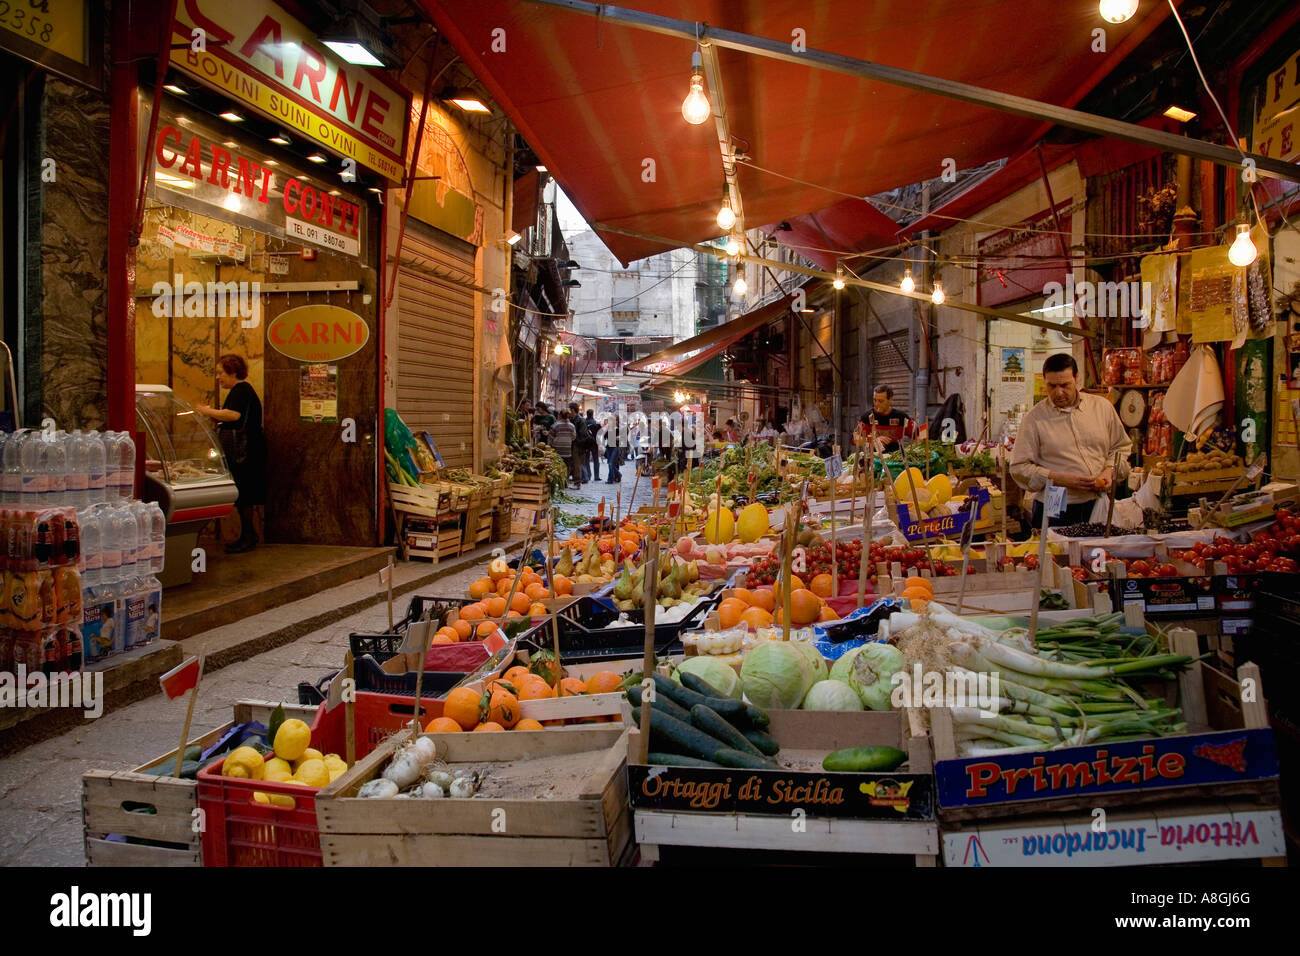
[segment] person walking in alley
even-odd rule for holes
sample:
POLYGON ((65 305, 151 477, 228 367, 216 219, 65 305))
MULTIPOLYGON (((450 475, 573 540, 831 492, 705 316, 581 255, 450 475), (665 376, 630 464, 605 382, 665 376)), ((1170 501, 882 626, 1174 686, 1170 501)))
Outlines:
POLYGON ((577 403, 570 403, 569 410, 569 419, 575 430, 574 454, 578 462, 582 482, 589 482, 593 480, 591 469, 591 464, 596 443, 594 434, 590 429, 588 419, 583 417, 580 407, 577 403))
POLYGON ((591 480, 596 481, 600 480, 600 461, 604 451, 601 445, 601 437, 600 423, 596 421, 593 410, 589 408, 586 411, 586 422, 589 435, 591 439, 588 449, 591 469, 591 480))
POLYGON ((569 412, 562 409, 558 411, 558 419, 552 427, 550 443, 558 455, 568 463, 571 481, 576 488, 581 488, 581 474, 575 446, 576 438, 576 431, 573 424, 569 420, 569 412))

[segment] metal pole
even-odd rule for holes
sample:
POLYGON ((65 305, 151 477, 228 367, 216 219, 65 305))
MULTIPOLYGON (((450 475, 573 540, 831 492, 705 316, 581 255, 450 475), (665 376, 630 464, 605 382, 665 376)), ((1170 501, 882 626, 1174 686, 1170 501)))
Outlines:
POLYGON ((932 94, 1097 135, 1125 140, 1239 169, 1247 158, 1254 162, 1257 173, 1289 181, 1300 181, 1300 173, 1293 164, 1198 140, 994 90, 815 49, 795 52, 788 40, 779 41, 687 21, 584 0, 528 0, 532 3, 563 9, 642 30, 711 44, 760 56, 836 72, 928 94, 932 94))

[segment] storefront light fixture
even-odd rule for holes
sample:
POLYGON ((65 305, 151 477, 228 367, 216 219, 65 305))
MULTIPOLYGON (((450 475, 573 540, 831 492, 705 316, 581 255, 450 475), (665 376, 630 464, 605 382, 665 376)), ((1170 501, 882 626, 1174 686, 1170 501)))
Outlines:
POLYGON ((736 224, 736 216, 734 211, 731 206, 729 197, 724 197, 722 204, 717 214, 716 219, 719 228, 729 231, 736 224))
POLYGON ((553 349, 553 353, 558 356, 563 355, 564 353, 564 347, 561 343, 557 341, 553 349))
POLYGON ((522 236, 521 234, 509 229, 503 238, 508 245, 513 246, 521 240, 522 236))
POLYGON ((537 165, 534 169, 538 172, 548 172, 547 167, 543 165, 537 165))
POLYGON ((313 153, 306 158, 313 163, 321 164, 326 162, 327 158, 323 155, 319 153, 313 153))
POLYGON ((383 191, 380 187, 369 187, 369 192, 382 195, 383 191))
POLYGON ((738 275, 733 286, 733 291, 736 296, 744 296, 747 292, 747 283, 744 277, 743 270, 738 275))
POLYGON ((271 159, 265 159, 262 161, 262 165, 270 167, 275 167, 279 165, 278 161, 271 159))
POLYGON ((1198 114, 1194 112, 1175 105, 1172 105, 1164 111, 1163 115, 1182 123, 1186 123, 1196 118, 1198 114))
POLYGON ((238 143, 232 140, 228 141, 224 141, 222 145, 227 148, 233 149, 238 148, 238 143))
POLYGON ((1257 250, 1250 235, 1250 228, 1248 224, 1242 223, 1237 226, 1236 237, 1229 249, 1228 255, 1232 264, 1239 267, 1247 267, 1257 259, 1257 250))
POLYGON ((491 113, 490 109, 480 96, 468 89, 447 87, 440 93, 438 98, 444 101, 453 103, 464 111, 474 113, 491 113))
POLYGON ((910 267, 908 267, 900 283, 900 288, 903 293, 912 293, 915 289, 915 283, 912 277, 910 267))
POLYGON ((708 121, 712 113, 711 105, 704 91, 704 81, 701 55, 698 49, 692 53, 692 74, 690 80, 689 91, 681 106, 683 118, 692 125, 701 125, 708 121))
POLYGON ((940 281, 936 279, 931 296, 932 303, 936 305, 942 305, 946 297, 940 281))
POLYGON ((291 144, 291 139, 283 133, 278 133, 270 138, 270 142, 283 146, 287 146, 291 144))
POLYGON ((189 91, 179 85, 168 83, 163 86, 164 90, 180 96, 189 95, 189 91))
POLYGON ((338 56, 349 64, 376 67, 384 67, 395 61, 391 38, 385 28, 383 19, 366 3, 348 0, 342 4, 344 12, 334 23, 331 28, 321 34, 321 42, 338 56))
POLYGON ((244 122, 245 117, 239 113, 232 110, 227 110, 219 114, 221 118, 225 119, 230 122, 244 122))
POLYGON ((846 285, 842 266, 837 266, 836 273, 832 284, 834 289, 838 291, 844 289, 846 285))
POLYGON ((241 211, 241 200, 240 195, 232 192, 228 194, 222 202, 222 207, 228 211, 237 212, 241 211))
POLYGON ((1139 0, 1100 0, 1099 9, 1101 17, 1108 22, 1117 24, 1126 22, 1133 17, 1139 7, 1139 0))

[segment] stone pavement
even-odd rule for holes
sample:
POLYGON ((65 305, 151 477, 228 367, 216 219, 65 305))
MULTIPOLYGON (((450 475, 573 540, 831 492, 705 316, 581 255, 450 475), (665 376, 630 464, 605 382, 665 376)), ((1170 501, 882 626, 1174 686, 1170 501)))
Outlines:
MULTIPOLYGON (((184 719, 187 699, 168 700, 161 694, 104 715, 99 719, 0 760, 0 866, 47 865, 84 866, 80 801, 82 773, 89 769, 128 770, 175 748, 184 719)), ((208 674, 201 685, 191 729, 191 739, 231 720, 233 704, 240 699, 296 701, 299 681, 313 682, 341 665, 351 632, 379 633, 387 629, 387 605, 383 602, 337 621, 208 674)), ((187 653, 204 646, 212 650, 255 634, 283 632, 287 623, 312 617, 322 609, 344 607, 376 591, 375 579, 368 577, 186 640, 187 653)), ((607 499, 607 515, 613 512, 616 488, 600 480, 566 493, 580 500, 556 502, 566 512, 594 516, 601 496, 607 499)), ((480 562, 417 587, 414 593, 444 596, 464 593, 470 582, 483 575, 484 565, 480 562)), ((622 468, 623 512, 651 501, 651 484, 646 476, 636 483, 632 462, 622 468)), ((394 584, 398 586, 430 576, 431 566, 422 562, 398 563, 394 584)), ((409 596, 395 600, 395 617, 403 616, 409 596)))

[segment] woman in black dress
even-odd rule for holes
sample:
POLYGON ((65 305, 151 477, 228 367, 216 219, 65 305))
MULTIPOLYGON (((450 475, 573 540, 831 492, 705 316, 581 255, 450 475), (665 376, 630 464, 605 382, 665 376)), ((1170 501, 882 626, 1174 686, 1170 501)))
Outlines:
POLYGON ((238 490, 236 505, 240 516, 241 532, 238 540, 225 546, 228 553, 239 553, 251 550, 259 541, 253 526, 252 507, 266 504, 266 445, 262 424, 262 406, 254 388, 246 381, 248 370, 246 361, 238 354, 221 355, 217 364, 216 377, 220 388, 229 390, 221 409, 200 405, 195 409, 219 423, 219 437, 238 490))

